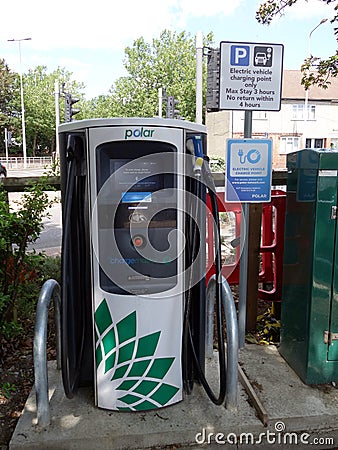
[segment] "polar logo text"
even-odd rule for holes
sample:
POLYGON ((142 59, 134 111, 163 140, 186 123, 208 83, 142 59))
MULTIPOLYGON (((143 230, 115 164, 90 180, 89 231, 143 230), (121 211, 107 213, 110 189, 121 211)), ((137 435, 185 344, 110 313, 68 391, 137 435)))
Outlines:
POLYGON ((150 138, 152 137, 155 130, 147 129, 146 129, 142 127, 141 128, 131 129, 126 129, 125 132, 125 139, 134 138, 150 138))

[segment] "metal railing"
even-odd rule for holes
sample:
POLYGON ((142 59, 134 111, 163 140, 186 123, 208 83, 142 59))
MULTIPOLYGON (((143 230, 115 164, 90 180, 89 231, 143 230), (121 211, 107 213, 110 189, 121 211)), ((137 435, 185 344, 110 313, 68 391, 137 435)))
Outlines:
MULTIPOLYGON (((51 165, 53 160, 49 155, 48 157, 26 157, 26 168, 43 168, 51 165)), ((24 168, 24 157, 0 157, 0 163, 5 164, 7 169, 20 169, 24 168)))
MULTIPOLYGON (((226 324, 227 334, 226 351, 227 355, 226 362, 226 395, 225 404, 226 408, 233 411, 237 410, 238 404, 238 326, 236 308, 231 289, 226 279, 222 275, 222 300, 224 311, 226 324)), ((214 274, 210 279, 207 288, 206 298, 207 304, 207 316, 205 341, 206 349, 206 356, 210 358, 213 354, 213 341, 214 319, 214 300, 216 292, 216 277, 214 274)))
POLYGON ((33 352, 34 356, 34 369, 37 413, 38 425, 42 427, 47 427, 50 423, 50 414, 48 388, 47 350, 47 335, 48 313, 51 300, 53 297, 54 309, 54 317, 56 329, 56 345, 57 369, 61 370, 61 320, 60 311, 61 307, 60 286, 57 281, 50 279, 44 283, 41 289, 37 305, 35 324, 33 352))

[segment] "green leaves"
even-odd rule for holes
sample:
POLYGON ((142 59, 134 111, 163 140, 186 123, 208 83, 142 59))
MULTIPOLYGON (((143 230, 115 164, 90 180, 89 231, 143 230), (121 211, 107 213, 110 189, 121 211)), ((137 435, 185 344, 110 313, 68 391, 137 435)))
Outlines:
MULTIPOLYGON (((61 68, 60 68, 48 74, 46 66, 38 66, 23 75, 25 118, 26 130, 27 150, 28 156, 35 156, 35 154, 45 154, 55 150, 55 81, 58 80, 60 86, 63 81, 66 85, 68 90, 78 97, 83 97, 80 92, 84 85, 71 80, 71 73, 61 68)), ((22 135, 21 114, 20 84, 19 75, 10 71, 4 60, 0 60, 0 130, 2 136, 5 126, 11 133, 16 143, 20 144, 22 135)), ((15 145, 9 148, 9 151, 19 152, 21 148, 15 145)), ((63 112, 63 99, 61 96, 60 104, 61 120, 63 112)), ((0 142, 0 151, 4 152, 4 143, 2 139, 0 142)))
POLYGON ((137 335, 137 312, 133 311, 116 323, 114 323, 105 298, 96 310, 94 315, 95 323, 98 333, 95 337, 96 347, 96 369, 103 363, 105 374, 109 373, 112 382, 121 381, 116 386, 118 409, 124 410, 144 410, 157 408, 166 405, 175 395, 179 391, 178 387, 163 382, 174 361, 174 357, 155 357, 160 342, 161 330, 139 337, 137 335))
POLYGON ((279 342, 280 338, 280 329, 281 325, 280 321, 275 318, 271 308, 268 308, 265 312, 257 317, 257 330, 255 334, 249 333, 246 337, 247 342, 266 345, 275 344, 279 342))
MULTIPOLYGON (((113 84, 110 90, 110 96, 100 97, 91 101, 90 105, 95 110, 85 112, 92 117, 112 117, 116 116, 125 117, 153 117, 158 115, 158 89, 162 88, 168 94, 179 100, 179 107, 181 115, 188 120, 195 120, 196 57, 195 38, 184 32, 176 33, 165 29, 158 38, 154 38, 151 42, 146 42, 143 37, 136 39, 132 46, 125 48, 125 54, 124 65, 128 75, 120 78, 113 84)), ((205 39, 205 46, 211 45, 212 37, 211 32, 205 39)), ((206 90, 206 67, 204 67, 204 87, 206 90)), ((163 100, 163 114, 165 110, 165 104, 163 100)))
MULTIPOLYGON (((58 80, 60 88, 63 81, 66 85, 68 90, 76 97, 81 97, 80 91, 83 87, 82 83, 77 83, 71 80, 71 74, 64 69, 58 69, 48 74, 46 66, 38 66, 30 70, 24 76, 25 113, 26 123, 27 147, 29 154, 34 155, 37 150, 47 148, 53 151, 55 146, 55 81, 58 80)), ((61 121, 63 121, 64 101, 63 97, 60 97, 60 109, 61 121)))
POLYGON ((301 83, 304 87, 307 91, 311 85, 317 85, 323 89, 327 89, 330 82, 330 77, 337 77, 338 73, 338 50, 337 53, 326 60, 322 60, 318 58, 312 56, 306 59, 303 64, 301 68, 303 75, 301 83), (316 67, 316 71, 310 70, 314 66, 316 67))
POLYGON ((17 319, 17 308, 20 298, 20 286, 25 284, 29 280, 36 275, 36 271, 29 267, 28 261, 32 262, 32 255, 27 255, 26 252, 28 244, 35 241, 38 237, 43 227, 42 221, 43 217, 48 216, 48 209, 54 202, 50 201, 46 192, 46 183, 41 178, 41 182, 33 185, 25 192, 14 210, 10 210, 7 200, 5 190, 0 190, 0 260, 2 264, 0 266, 0 290, 1 294, 0 305, 0 329, 13 317, 15 322, 17 319))
MULTIPOLYGON (((311 85, 316 85, 324 89, 328 88, 330 82, 329 77, 338 77, 338 51, 337 53, 326 59, 316 58, 311 55, 305 60, 301 68, 303 75, 301 83, 307 91, 311 85)), ((285 14, 285 8, 293 6, 299 0, 267 0, 260 5, 256 13, 256 17, 257 21, 263 24, 269 24, 276 16, 285 14)), ((334 7, 335 12, 331 19, 331 23, 336 23, 338 20, 338 5, 334 7)), ((328 5, 336 0, 320 0, 324 3, 328 5)), ((334 33, 337 40, 338 32, 338 27, 334 28, 334 33)))
MULTIPOLYGON (((269 0, 264 2, 260 5, 258 10, 256 13, 256 18, 260 23, 267 24, 271 23, 271 22, 276 15, 280 14, 280 15, 284 14, 284 9, 289 6, 289 7, 296 3, 299 0, 269 0)), ((326 1, 328 0, 323 0, 326 1)))

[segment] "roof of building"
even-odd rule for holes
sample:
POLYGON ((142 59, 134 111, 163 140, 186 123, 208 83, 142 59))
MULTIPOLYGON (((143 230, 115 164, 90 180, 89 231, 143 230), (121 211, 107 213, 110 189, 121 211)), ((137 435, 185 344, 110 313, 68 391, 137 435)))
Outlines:
MULTIPOLYGON (((284 70, 283 74, 282 91, 282 100, 293 99, 304 99, 306 90, 304 88, 301 84, 302 72, 299 70, 284 70)), ((317 86, 312 86, 309 90, 309 94, 308 98, 312 100, 323 100, 327 101, 334 100, 338 100, 338 78, 330 78, 330 83, 328 88, 324 89, 317 86)))

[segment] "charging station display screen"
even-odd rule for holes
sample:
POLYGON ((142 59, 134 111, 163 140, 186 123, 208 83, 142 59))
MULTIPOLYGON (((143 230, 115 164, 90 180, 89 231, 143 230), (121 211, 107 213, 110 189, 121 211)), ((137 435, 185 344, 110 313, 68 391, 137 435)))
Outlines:
POLYGON ((146 141, 139 141, 115 141, 99 145, 96 149, 97 165, 97 187, 99 192, 98 215, 100 266, 100 287, 106 291, 124 295, 132 293, 139 295, 167 291, 177 284, 177 190, 176 147, 166 142, 146 141))
POLYGON ((119 160, 110 160, 111 168, 111 173, 114 173, 114 186, 116 190, 124 192, 131 189, 132 191, 145 192, 149 191, 151 192, 163 189, 163 170, 160 163, 157 161, 119 160))

